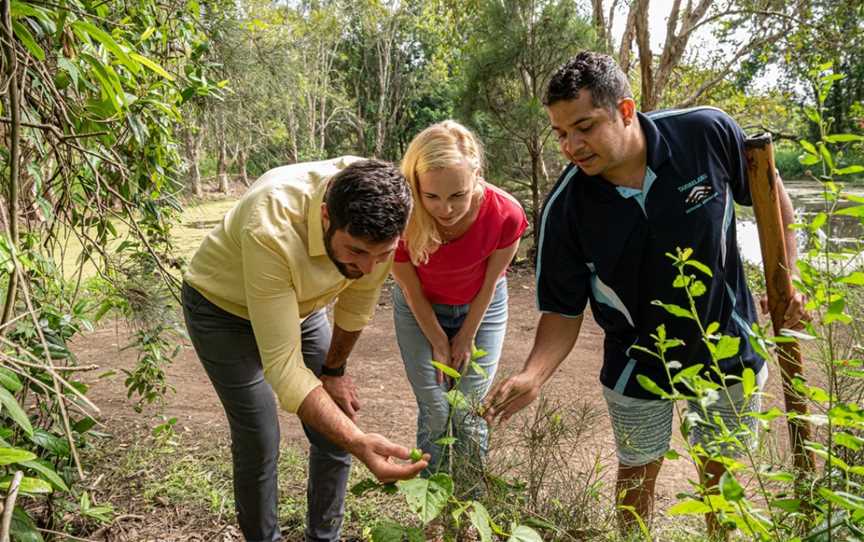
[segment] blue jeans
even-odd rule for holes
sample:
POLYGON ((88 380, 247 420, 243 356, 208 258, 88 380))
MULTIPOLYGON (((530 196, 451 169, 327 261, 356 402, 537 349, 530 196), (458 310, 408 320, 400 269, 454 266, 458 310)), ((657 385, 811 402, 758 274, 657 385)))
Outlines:
MULTIPOLYGON (((432 356, 431 345, 419 326, 400 288, 394 285, 392 292, 396 335, 406 372, 418 405, 417 430, 417 447, 431 454, 430 471, 435 471, 447 464, 446 448, 434 443, 447 434, 447 422, 452 410, 447 399, 447 384, 437 384, 435 367, 431 364, 432 356)), ((506 278, 500 278, 496 285, 492 300, 484 315, 475 338, 475 346, 488 354, 476 361, 489 374, 485 377, 470 368, 460 382, 459 388, 472 408, 478 405, 488 391, 495 375, 502 349, 508 316, 508 295, 506 278)), ((451 418, 453 434, 457 439, 455 449, 459 456, 475 464, 481 464, 487 450, 488 428, 484 420, 463 407, 454 411, 451 418)), ((454 305, 432 304, 438 321, 447 335, 452 338, 459 331, 469 311, 469 305, 454 305)))

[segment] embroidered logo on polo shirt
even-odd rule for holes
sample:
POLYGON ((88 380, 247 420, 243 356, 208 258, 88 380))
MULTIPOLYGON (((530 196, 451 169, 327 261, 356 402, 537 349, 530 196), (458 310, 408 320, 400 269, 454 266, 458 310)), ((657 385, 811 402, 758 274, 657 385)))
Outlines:
POLYGON ((691 205, 702 202, 705 199, 711 194, 712 190, 711 186, 695 186, 690 192, 685 200, 688 205, 691 205))
POLYGON ((686 183, 677 187, 678 191, 682 193, 686 192, 685 203, 687 207, 685 212, 689 213, 699 208, 709 201, 717 197, 717 193, 710 184, 703 184, 708 178, 707 174, 702 174, 686 183))

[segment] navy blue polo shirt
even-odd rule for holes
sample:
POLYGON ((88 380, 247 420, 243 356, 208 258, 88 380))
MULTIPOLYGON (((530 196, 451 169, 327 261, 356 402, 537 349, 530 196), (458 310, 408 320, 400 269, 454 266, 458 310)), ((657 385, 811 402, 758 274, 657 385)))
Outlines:
POLYGON ((746 280, 737 245, 734 202, 751 206, 742 129, 727 114, 711 107, 638 114, 647 145, 647 168, 642 190, 619 187, 598 176, 588 176, 572 163, 566 168, 548 196, 542 212, 536 271, 539 310, 577 318, 590 300, 593 316, 605 332, 604 361, 600 378, 604 385, 630 397, 658 398, 639 384, 635 375, 643 374, 668 391, 671 385, 660 361, 632 346, 638 345, 655 350, 651 336, 664 323, 669 338, 682 339, 685 344, 667 351, 667 360, 679 361, 682 367, 704 364, 703 372, 716 383, 717 379, 708 369, 711 360, 695 321, 672 316, 652 300, 689 307, 685 289, 672 286, 677 273, 666 253, 676 254, 676 247, 693 249, 692 257, 712 269, 713 278, 693 269, 693 274, 707 286, 707 292, 694 300, 704 326, 717 321, 723 334, 741 337, 739 355, 720 361, 720 367, 725 375, 739 375, 748 366, 758 373, 764 362, 747 340, 757 313, 746 280))

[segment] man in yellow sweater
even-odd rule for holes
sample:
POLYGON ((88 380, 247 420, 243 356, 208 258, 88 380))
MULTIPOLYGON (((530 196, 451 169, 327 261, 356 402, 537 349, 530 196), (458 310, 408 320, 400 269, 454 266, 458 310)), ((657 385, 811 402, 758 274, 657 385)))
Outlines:
POLYGON ((409 459, 409 450, 378 435, 362 432, 353 422, 360 405, 352 379, 345 373, 346 361, 361 331, 372 316, 382 284, 389 271, 394 250, 411 208, 411 191, 398 169, 390 163, 345 156, 334 160, 298 164, 274 169, 260 177, 203 241, 185 274, 182 296, 186 323, 192 343, 224 406, 231 431, 236 509, 240 526, 246 540, 271 542, 280 539, 277 512, 277 464, 280 436, 274 392, 282 408, 299 416, 310 443, 306 541, 338 541, 352 453, 383 481, 412 478, 425 467, 428 456, 415 464, 394 464, 389 458, 409 459), (335 299, 332 333, 324 308, 335 299))

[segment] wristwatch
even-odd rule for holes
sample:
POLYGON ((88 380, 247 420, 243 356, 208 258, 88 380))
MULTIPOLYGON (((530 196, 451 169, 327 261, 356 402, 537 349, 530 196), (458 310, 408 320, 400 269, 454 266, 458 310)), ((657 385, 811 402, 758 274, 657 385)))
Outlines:
POLYGON ((341 366, 333 368, 325 366, 322 366, 322 376, 340 377, 345 374, 346 366, 348 364, 342 364, 341 366))

